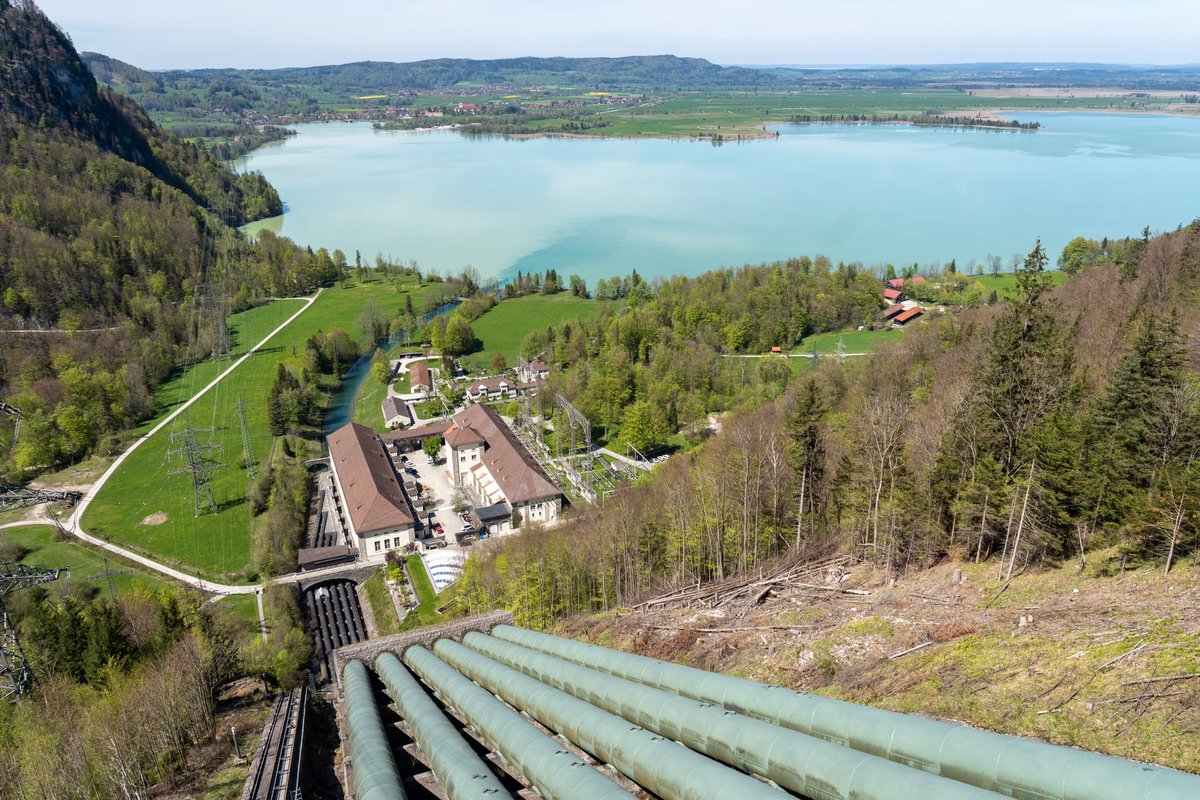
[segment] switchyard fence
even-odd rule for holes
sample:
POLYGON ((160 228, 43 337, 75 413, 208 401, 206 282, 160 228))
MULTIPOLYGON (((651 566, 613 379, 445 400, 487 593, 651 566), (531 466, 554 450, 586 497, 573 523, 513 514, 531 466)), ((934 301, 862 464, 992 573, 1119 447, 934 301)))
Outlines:
POLYGON ((500 612, 336 650, 348 784, 360 800, 402 799, 417 777, 406 773, 388 737, 391 724, 411 738, 421 764, 450 799, 509 797, 530 787, 549 799, 628 798, 648 794, 667 800, 800 797, 815 800, 1195 800, 1200 797, 1200 776, 952 723, 882 710, 656 660, 516 627, 508 614, 500 612))

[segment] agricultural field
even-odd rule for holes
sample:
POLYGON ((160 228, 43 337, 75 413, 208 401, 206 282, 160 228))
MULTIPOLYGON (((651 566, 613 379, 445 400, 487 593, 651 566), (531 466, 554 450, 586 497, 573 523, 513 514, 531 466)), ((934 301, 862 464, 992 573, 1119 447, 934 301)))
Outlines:
MULTIPOLYGON (((239 395, 247 405, 247 422, 256 462, 265 463, 273 443, 266 420, 266 400, 280 362, 297 369, 306 339, 317 332, 343 328, 357 337, 356 322, 365 303, 373 299, 391 311, 397 296, 392 286, 372 281, 325 289, 310 308, 176 420, 145 443, 129 457, 88 508, 82 524, 90 532, 207 579, 225 582, 248 581, 258 577, 247 572, 250 553, 250 510, 245 500, 248 479, 240 464, 243 440, 234 408, 239 395), (181 466, 180 458, 170 458, 171 435, 184 431, 189 418, 202 444, 212 447, 207 456, 215 461, 211 484, 218 511, 195 517, 192 485, 188 476, 170 474, 181 466)), ((205 386, 204 375, 216 375, 228 362, 216 365, 197 365, 189 375, 176 378, 175 403, 181 402, 205 386)), ((258 310, 263 333, 272 329, 266 324, 277 313, 284 319, 296 310, 296 300, 281 300, 282 311, 258 310)), ((241 352, 260 339, 244 330, 238 332, 241 352)), ((414 300, 420 300, 421 288, 411 278, 414 300)))
MULTIPOLYGON (((956 275, 932 279, 928 289, 919 290, 912 297, 919 302, 941 303, 947 305, 965 305, 972 306, 989 302, 991 293, 996 292, 997 300, 1013 299, 1017 296, 1016 277, 1011 271, 994 274, 972 274, 960 273, 956 275)), ((1069 277, 1060 270, 1047 270, 1045 274, 1050 278, 1054 286, 1059 286, 1069 277)))
POLYGON ((539 328, 555 326, 567 319, 591 319, 605 308, 607 302, 584 299, 563 292, 551 295, 531 295, 504 300, 470 324, 479 343, 476 351, 461 360, 469 371, 487 371, 492 358, 497 351, 503 354, 509 366, 515 365, 522 341, 526 335, 539 328))
MULTIPOLYGON (((45 568, 69 568, 71 572, 70 583, 72 587, 90 586, 107 592, 107 580, 102 574, 105 569, 104 560, 107 556, 110 570, 126 573, 112 577, 117 591, 124 592, 137 588, 156 589, 166 585, 166 579, 154 573, 110 555, 104 554, 86 544, 72 538, 64 538, 54 527, 32 524, 27 527, 18 527, 0 530, 0 543, 23 554, 18 563, 45 568)), ((65 579, 60 579, 59 584, 51 584, 51 592, 60 584, 65 589, 65 579)))
POLYGON ((669 96, 638 107, 618 110, 604 116, 608 126, 596 132, 606 136, 660 137, 721 135, 726 138, 761 135, 760 125, 786 122, 796 116, 819 117, 829 115, 913 115, 932 110, 965 115, 988 110, 1005 109, 1015 111, 1080 110, 1116 110, 1128 108, 1129 101, 1119 98, 986 97, 953 90, 868 90, 860 91, 807 89, 789 92, 698 92, 669 96))

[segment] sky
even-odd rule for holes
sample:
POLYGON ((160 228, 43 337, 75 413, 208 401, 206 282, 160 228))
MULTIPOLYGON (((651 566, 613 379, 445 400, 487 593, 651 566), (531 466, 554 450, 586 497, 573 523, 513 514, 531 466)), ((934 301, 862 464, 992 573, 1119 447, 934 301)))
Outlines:
POLYGON ((41 8, 70 35, 78 49, 96 51, 148 69, 218 67, 265 68, 333 64, 364 60, 407 61, 441 57, 494 58, 531 55, 604 56, 666 53, 704 58, 722 64, 919 64, 988 61, 1034 61, 1172 64, 1197 62, 1196 32, 1200 30, 1200 2, 1193 0, 323 0, 203 0, 37 0, 41 8))

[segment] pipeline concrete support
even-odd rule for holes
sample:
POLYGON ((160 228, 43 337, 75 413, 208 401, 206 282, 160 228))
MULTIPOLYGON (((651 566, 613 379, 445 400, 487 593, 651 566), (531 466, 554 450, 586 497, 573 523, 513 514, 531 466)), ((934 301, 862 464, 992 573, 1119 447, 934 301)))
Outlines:
POLYGON ((1018 737, 873 708, 665 662, 501 624, 493 629, 493 636, 628 680, 729 709, 819 738, 1021 800, 1193 800, 1200 797, 1200 777, 1178 771, 1018 737))
POLYGON ((974 786, 950 780, 714 706, 607 674, 480 633, 469 633, 462 640, 467 647, 654 732, 742 770, 756 774, 813 800, 999 800, 1003 796, 974 786))
POLYGON ((460 672, 549 728, 557 732, 598 759, 611 765, 643 788, 665 800, 707 800, 714 797, 737 798, 741 800, 784 800, 789 796, 778 789, 622 719, 452 641, 442 640, 435 644, 435 653, 460 672))
POLYGON ((361 661, 351 661, 345 666, 343 682, 346 710, 346 718, 356 800, 406 800, 406 795, 401 785, 399 773, 378 710, 367 667, 361 661))
POLYGON ((553 739, 545 735, 519 714, 455 670, 424 647, 413 646, 404 651, 403 662, 483 736, 494 750, 520 771, 549 800, 630 800, 634 797, 553 739))
POLYGON ((469 745, 420 684, 393 653, 383 653, 376 659, 375 666, 391 698, 411 731, 414 740, 428 759, 432 771, 451 800, 485 800, 511 796, 486 764, 469 745))

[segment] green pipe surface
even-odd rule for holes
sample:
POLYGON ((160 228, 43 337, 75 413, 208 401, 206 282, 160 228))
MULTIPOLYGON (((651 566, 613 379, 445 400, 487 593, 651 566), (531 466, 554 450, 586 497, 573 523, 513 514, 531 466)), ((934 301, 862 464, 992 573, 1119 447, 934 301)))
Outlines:
POLYGON ((493 749, 520 771, 549 800, 631 800, 635 797, 621 788, 488 692, 460 674, 424 647, 414 646, 404 651, 403 660, 425 683, 436 691, 445 704, 452 707, 487 740, 493 749))
POLYGON ((463 636, 465 646, 643 727, 732 766, 764 777, 811 800, 1000 800, 1002 795, 915 769, 720 708, 591 669, 474 631, 463 636))
POLYGON ((744 800, 785 800, 788 796, 776 788, 624 720, 452 641, 440 640, 434 646, 435 653, 458 671, 569 740, 598 759, 611 765, 643 788, 665 800, 705 800, 716 797, 744 800))
POLYGON ((399 774, 378 710, 367 667, 361 661, 350 661, 343 671, 343 691, 345 699, 347 732, 352 763, 356 800, 406 800, 406 795, 401 785, 399 774))
POLYGON ((1197 800, 1200 796, 1200 776, 1071 748, 878 709, 670 663, 502 624, 492 631, 492 636, 648 686, 716 705, 854 749, 1021 800, 1197 800))
POLYGON ((451 800, 490 800, 511 795, 408 670, 393 653, 385 652, 376 657, 375 667, 389 694, 413 735, 414 740, 429 760, 431 769, 451 800))

